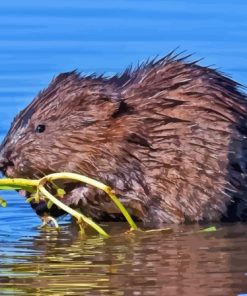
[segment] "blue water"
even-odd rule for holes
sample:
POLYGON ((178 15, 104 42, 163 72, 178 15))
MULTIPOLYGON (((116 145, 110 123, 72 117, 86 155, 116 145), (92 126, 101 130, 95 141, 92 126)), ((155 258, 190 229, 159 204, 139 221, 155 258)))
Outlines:
MULTIPOLYGON (((247 85, 247 1, 243 0, 232 1, 228 0, 186 1, 173 0, 165 1, 130 0, 86 1, 75 0, 69 1, 53 1, 9 0, 0 2, 0 141, 4 137, 15 114, 25 107, 41 89, 45 87, 52 78, 59 73, 76 69, 85 73, 104 73, 108 75, 123 71, 127 66, 158 56, 162 56, 176 48, 178 52, 185 50, 195 55, 191 59, 205 58, 199 64, 213 66, 230 75, 243 85, 247 85)), ((207 248, 204 262, 209 267, 202 269, 198 268, 181 270, 185 281, 184 286, 180 286, 181 278, 164 271, 164 277, 172 280, 165 285, 171 289, 162 286, 162 280, 149 269, 150 277, 148 286, 140 280, 125 283, 129 288, 126 294, 124 287, 118 289, 116 283, 109 284, 109 291, 91 288, 83 290, 86 295, 137 295, 161 295, 161 291, 167 295, 191 295, 195 292, 199 295, 234 295, 247 292, 246 277, 247 263, 245 257, 246 241, 247 226, 240 233, 242 239, 240 249, 234 249, 234 241, 228 238, 223 241, 218 237, 203 240, 204 247, 207 248), (228 267, 222 270, 222 286, 218 276, 211 277, 213 270, 209 269, 215 258, 210 256, 213 246, 218 243, 223 249, 230 245, 230 251, 220 249, 216 256, 223 256, 221 261, 228 267), (193 277, 201 273, 199 289, 188 290, 188 285, 194 285, 193 277), (161 290, 156 290, 158 283, 161 290), (168 286, 176 279, 175 284, 168 286)), ((58 239, 42 233, 37 227, 40 221, 20 196, 10 193, 1 193, 10 205, 6 209, 0 208, 0 263, 3 267, 0 276, 11 278, 13 287, 19 283, 15 274, 8 264, 28 260, 33 263, 37 252, 41 258, 46 258, 47 241, 58 239), (45 248, 36 248, 42 242, 45 248)), ((156 243, 156 239, 147 251, 138 240, 137 254, 132 249, 134 260, 143 259, 156 243)), ((19 287, 15 292, 7 285, 0 295, 25 295, 27 290, 19 287)), ((93 240, 92 246, 103 253, 110 248, 109 243, 106 249, 99 249, 103 241, 93 240)), ((196 259, 190 253, 188 246, 194 242, 185 240, 188 244, 184 257, 186 263, 187 253, 191 261, 196 259)), ((123 255, 120 242, 114 242, 117 249, 118 259, 123 255)), ((128 268, 115 275, 132 273, 134 269, 128 268)), ((231 227, 223 231, 231 234, 239 231, 231 227)), ((169 264, 174 267, 177 258, 169 263, 164 258, 164 265, 169 264)), ((66 236, 57 242, 71 242, 66 236)), ((163 246, 172 252, 173 244, 163 246)), ((175 243, 179 251, 179 241, 184 241, 179 238, 175 243)), ((158 244, 163 244, 166 238, 162 237, 158 244)), ((49 294, 50 288, 44 289, 39 288, 49 294)), ((100 258, 98 262, 104 262, 104 256, 100 258)), ((146 272, 139 266, 138 272, 146 272)), ((122 283, 123 279, 119 276, 118 282, 122 283)), ((70 291, 75 292, 72 284, 70 291)), ((168 242, 173 242, 173 238, 169 238, 168 242)), ((160 277, 161 270, 157 269, 160 277)), ((40 273, 36 269, 34 274, 40 273)), ((155 264, 151 261, 146 263, 155 264)), ((213 265, 216 270, 217 265, 213 265)))

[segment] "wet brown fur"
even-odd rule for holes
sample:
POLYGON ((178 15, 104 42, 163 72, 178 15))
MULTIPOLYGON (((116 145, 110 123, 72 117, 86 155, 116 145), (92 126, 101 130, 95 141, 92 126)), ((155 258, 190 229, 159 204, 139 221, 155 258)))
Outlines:
MULTIPOLYGON (((215 70, 169 55, 162 59, 150 62, 133 71, 128 70, 121 75, 108 78, 93 76, 84 77, 75 72, 61 74, 53 80, 46 90, 42 91, 32 103, 16 117, 0 149, 2 172, 11 177, 19 177, 36 178, 49 173, 66 171, 84 174, 111 185, 133 215, 148 225, 159 227, 165 222, 174 223, 201 221, 211 221, 223 219, 232 221, 246 219, 246 208, 247 110, 246 96, 240 91, 238 84, 215 70), (46 124, 46 130, 40 134, 35 131, 38 124, 46 124)), ((104 193, 87 186, 72 186, 65 199, 66 203, 74 207, 80 207, 84 213, 99 220, 109 217, 117 218, 118 212, 104 193)))

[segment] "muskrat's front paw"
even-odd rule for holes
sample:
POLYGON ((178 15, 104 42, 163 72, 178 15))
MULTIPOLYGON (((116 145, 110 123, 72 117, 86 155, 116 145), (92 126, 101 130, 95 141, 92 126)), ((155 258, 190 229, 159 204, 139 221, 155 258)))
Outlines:
POLYGON ((39 203, 31 202, 31 206, 34 211, 35 211, 37 215, 43 217, 44 215, 49 213, 49 210, 45 201, 40 201, 39 203))
POLYGON ((86 186, 80 186, 66 193, 64 197, 63 197, 61 201, 65 203, 66 205, 76 207, 85 207, 87 204, 87 200, 93 197, 95 195, 93 194, 92 193, 92 189, 91 189, 86 186))
POLYGON ((58 217, 66 213, 55 205, 51 205, 53 206, 49 209, 46 202, 44 201, 40 201, 39 203, 31 202, 31 206, 36 213, 39 217, 43 217, 47 215, 49 215, 53 217, 58 217))

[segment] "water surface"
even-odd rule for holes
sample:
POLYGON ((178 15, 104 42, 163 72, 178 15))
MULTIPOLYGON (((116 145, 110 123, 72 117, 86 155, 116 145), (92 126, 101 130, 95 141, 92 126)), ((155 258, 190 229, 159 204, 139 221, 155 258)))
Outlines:
MULTIPOLYGON (((229 74, 240 83, 247 85, 247 2, 243 0, 231 1, 181 1, 146 1, 119 0, 95 1, 52 1, 10 0, 0 3, 0 141, 4 137, 15 114, 27 105, 40 89, 44 88, 55 75, 61 72, 77 69, 85 73, 104 73, 108 75, 123 71, 126 66, 144 61, 150 57, 161 56, 178 47, 178 51, 187 50, 197 59, 205 57, 200 63, 204 65, 212 65, 229 74)), ((41 231, 38 227, 40 221, 20 196, 10 193, 2 193, 10 205, 4 209, 0 208, 0 295, 177 295, 235 295, 247 293, 247 261, 246 257, 247 237, 247 224, 217 225, 218 232, 208 233, 196 233, 200 226, 175 226, 172 232, 164 232, 129 235, 123 234, 127 229, 126 224, 117 223, 105 226, 112 234, 111 239, 105 240, 91 232, 85 241, 79 237, 76 226, 72 227, 68 221, 61 222, 63 226, 61 233, 41 231)))

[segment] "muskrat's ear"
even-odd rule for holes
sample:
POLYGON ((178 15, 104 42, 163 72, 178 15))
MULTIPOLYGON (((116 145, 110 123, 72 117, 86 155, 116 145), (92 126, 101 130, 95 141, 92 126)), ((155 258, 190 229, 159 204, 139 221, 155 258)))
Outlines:
POLYGON ((132 109, 125 101, 121 100, 118 102, 118 106, 117 108, 112 115, 112 118, 116 118, 120 117, 124 115, 131 114, 132 110, 133 111, 132 109))

